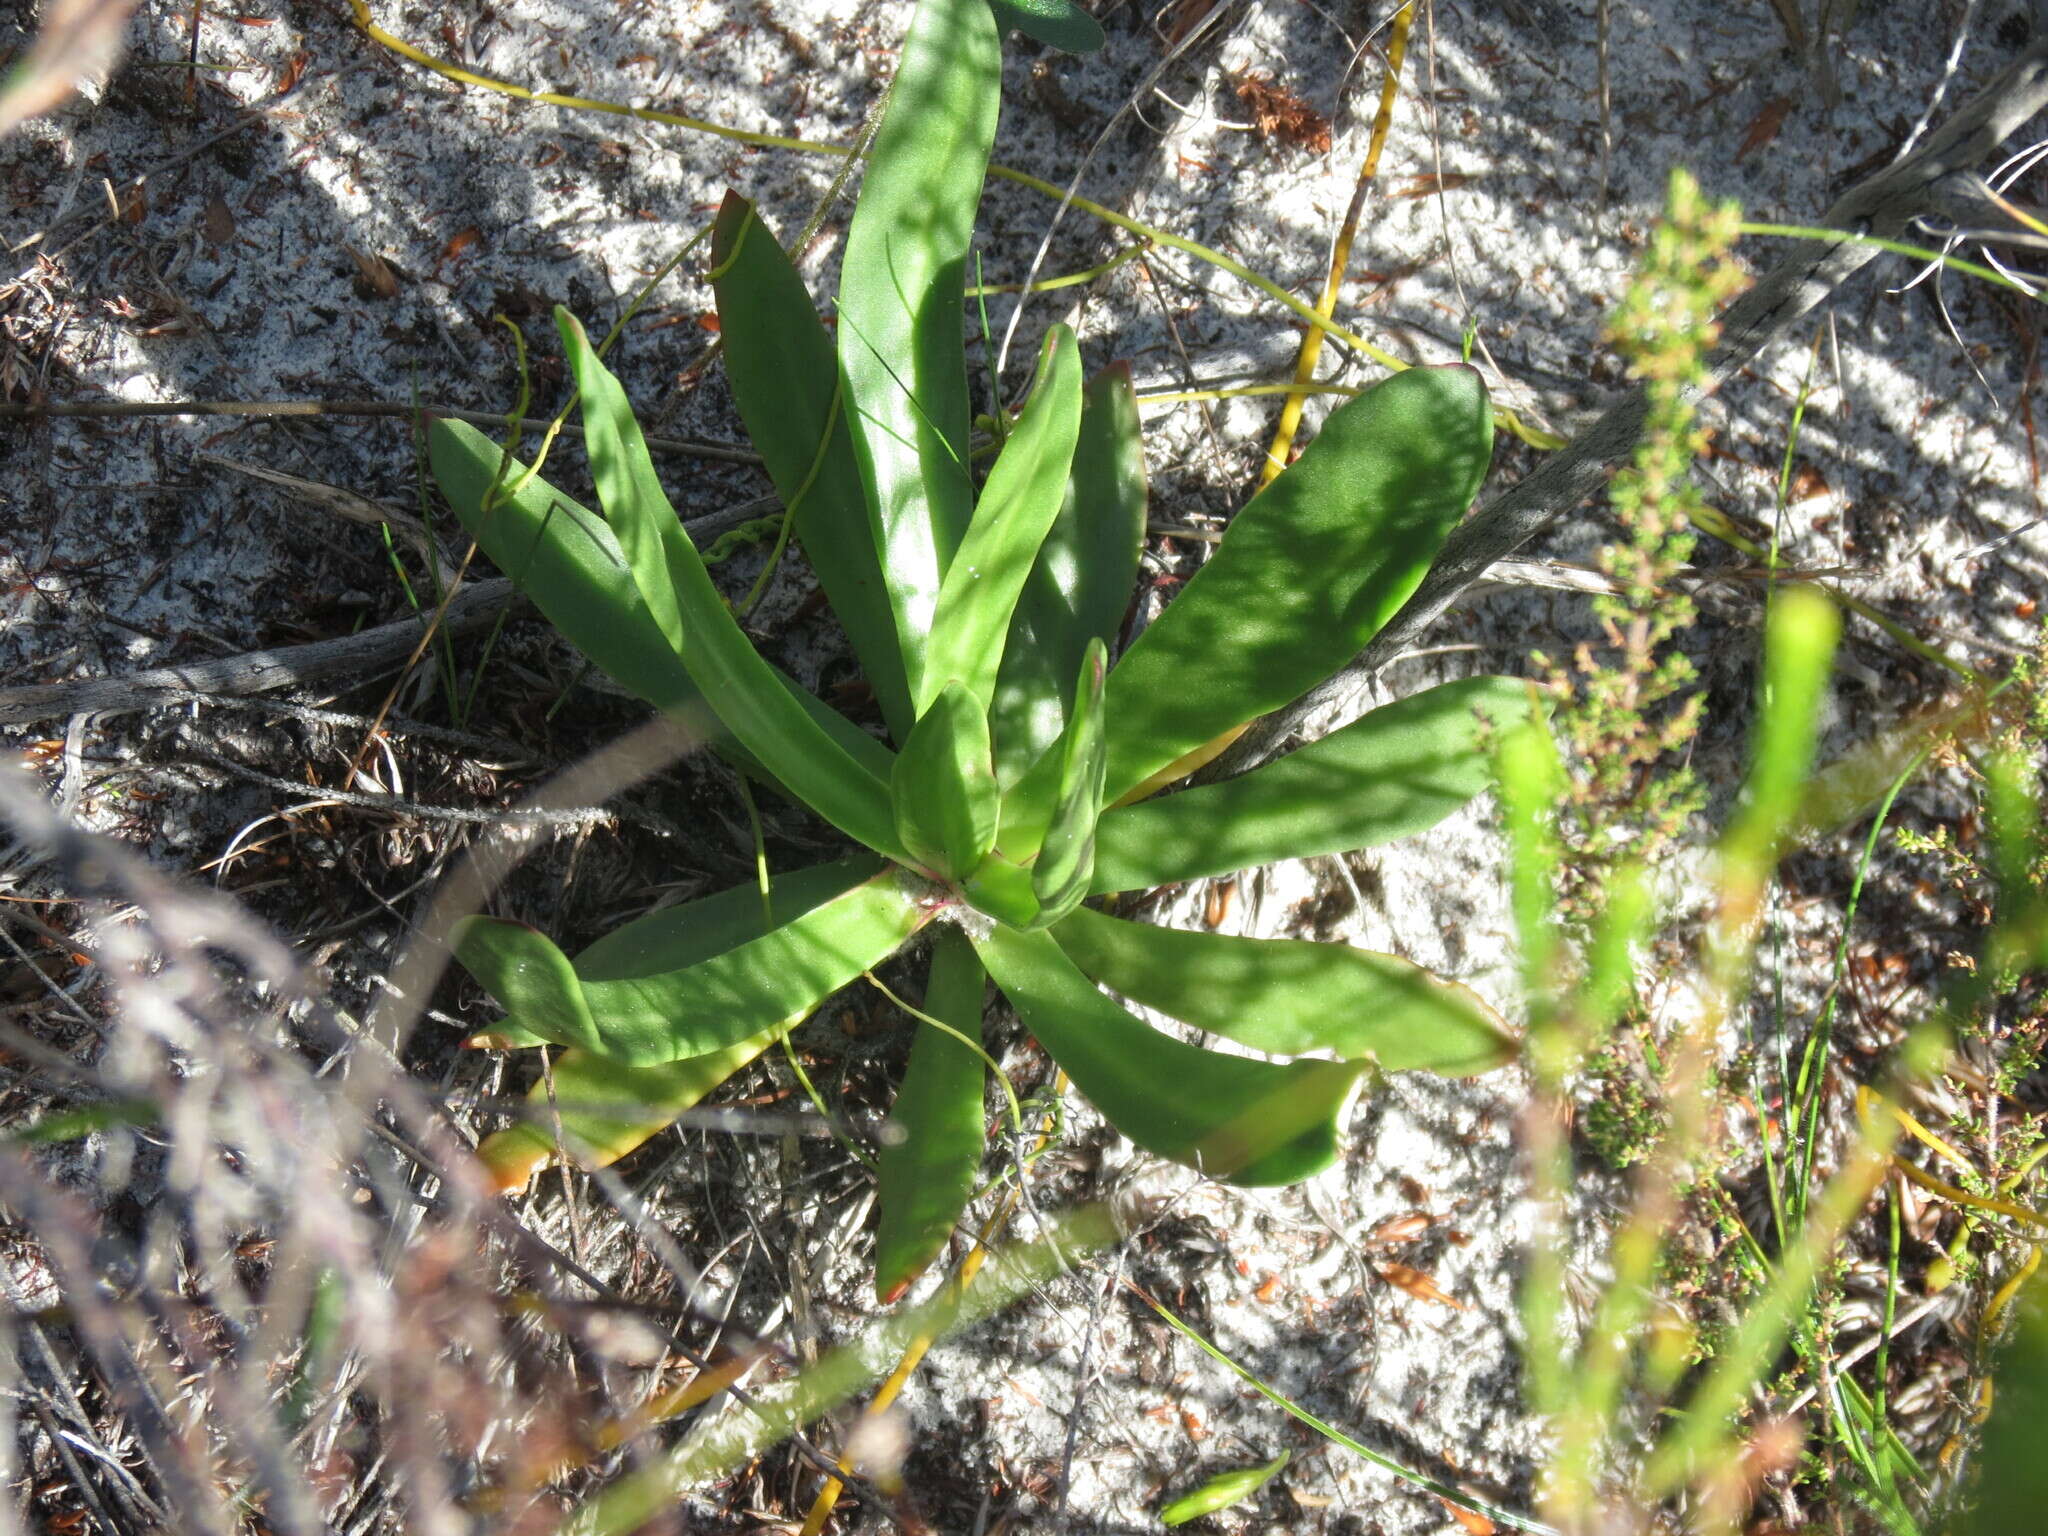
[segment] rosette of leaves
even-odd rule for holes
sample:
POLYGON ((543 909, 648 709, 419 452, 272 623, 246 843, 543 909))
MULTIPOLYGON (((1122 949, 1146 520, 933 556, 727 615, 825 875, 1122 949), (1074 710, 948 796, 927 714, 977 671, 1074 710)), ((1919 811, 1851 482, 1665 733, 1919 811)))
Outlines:
POLYGON ((999 102, 998 22, 987 0, 922 0, 878 129, 844 253, 835 342, 784 250, 745 200, 729 195, 716 222, 711 276, 736 404, 870 683, 893 747, 807 694, 759 654, 719 595, 665 495, 624 393, 572 316, 558 311, 602 517, 534 475, 490 438, 454 420, 433 424, 431 462, 444 492, 478 542, 588 658, 654 707, 715 715, 734 761, 835 826, 861 850, 839 861, 752 886, 652 912, 571 958, 531 927, 481 916, 459 930, 457 956, 507 1011, 486 1044, 564 1046, 549 1078, 555 1107, 485 1142, 482 1155, 512 1188, 559 1149, 601 1163, 629 1151, 849 983, 906 946, 930 960, 918 1030, 881 1153, 877 1285, 894 1294, 939 1251, 969 1196, 984 1154, 983 1016, 991 980, 1083 1096, 1138 1146, 1240 1184, 1287 1184, 1332 1162, 1341 1114, 1371 1066, 1468 1074, 1500 1064, 1514 1049, 1498 1018, 1471 993, 1399 959, 1339 945, 1173 931, 1112 916, 1098 898, 1295 858, 1354 849, 1430 826, 1486 786, 1482 713, 1526 710, 1525 686, 1494 677, 1454 683, 1392 705, 1244 776, 1148 799, 1246 723, 1295 699, 1349 659, 1412 592, 1486 472, 1492 430, 1485 388, 1469 368, 1414 368, 1338 408, 1297 462, 1239 511, 1213 557, 1112 666, 1109 651, 1133 594, 1147 498, 1129 371, 1112 367, 1085 385, 1078 343, 1063 326, 1045 338, 1033 388, 977 486, 964 341, 963 273, 999 102), (1110 992, 1259 1053, 1204 1050, 1143 1021, 1110 992))

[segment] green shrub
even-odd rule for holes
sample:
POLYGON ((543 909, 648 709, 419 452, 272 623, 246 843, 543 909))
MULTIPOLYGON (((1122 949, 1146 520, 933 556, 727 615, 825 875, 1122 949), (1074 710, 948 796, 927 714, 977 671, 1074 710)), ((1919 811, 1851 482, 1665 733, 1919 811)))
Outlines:
POLYGON ((1386 708, 1243 777, 1138 804, 1252 719, 1296 698, 1344 664, 1405 601, 1478 490, 1493 441, 1487 394, 1470 368, 1412 368, 1338 408, 1298 462, 1240 511, 1211 561, 1112 668, 1107 651, 1133 589, 1147 494, 1128 371, 1112 367, 1084 386, 1079 343, 1063 326, 1045 338, 1034 388, 976 488, 963 325, 963 273, 999 104, 998 29, 986 0, 923 0, 877 131, 842 264, 836 346, 785 252, 745 200, 729 195, 714 229, 712 277, 735 400, 867 676, 896 750, 804 693, 759 655, 718 594, 664 494, 624 394, 573 317, 556 315, 578 391, 601 519, 469 427, 435 423, 432 467, 464 524, 567 637, 624 686, 664 711, 709 710, 730 756, 862 845, 857 856, 642 917, 571 959, 527 926, 475 917, 458 932, 458 956, 508 1011, 493 1043, 567 1046, 552 1075, 555 1111, 487 1141, 483 1154, 513 1186, 553 1152, 553 1126, 586 1158, 621 1156, 846 985, 907 945, 931 957, 920 1031, 880 1158, 879 1289, 893 1294, 938 1252, 970 1194, 984 1150, 982 1016, 990 978, 1081 1092, 1137 1145, 1241 1184, 1292 1183, 1330 1164, 1340 1117, 1369 1065, 1466 1073, 1506 1060, 1512 1039, 1476 996, 1396 958, 1325 944, 1167 931, 1110 916, 1090 898, 1378 842, 1431 825, 1487 785, 1481 718, 1526 712, 1527 686, 1492 677, 1454 683, 1386 708), (1151 1028, 1097 986, 1142 1003, 1286 1062, 1201 1049, 1151 1028))

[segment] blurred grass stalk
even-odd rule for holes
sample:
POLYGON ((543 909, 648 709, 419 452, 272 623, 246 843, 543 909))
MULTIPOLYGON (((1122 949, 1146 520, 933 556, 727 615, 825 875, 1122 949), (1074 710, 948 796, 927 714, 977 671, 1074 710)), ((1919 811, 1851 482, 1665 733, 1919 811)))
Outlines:
MULTIPOLYGON (((1786 1169, 1803 1179, 1774 1256, 1751 1244, 1764 1272, 1761 1290, 1703 1367, 1692 1325, 1659 1305, 1657 1281, 1691 1190, 1710 1168, 1722 1118, 1716 1072, 1724 1037, 1751 1001, 1753 955, 1778 862, 1793 845, 1866 814, 1875 788, 1897 789, 1942 739, 1984 740, 2011 724, 2012 709, 1977 689, 1962 705, 1923 712, 1816 775, 1816 734, 1841 625, 1835 606, 1811 585, 1774 582, 1766 618, 1763 679, 1750 767, 1731 823, 1715 847, 1703 962, 1663 1055, 1664 1121, 1607 1253, 1613 1272, 1576 1339, 1567 1323, 1572 1081, 1638 999, 1636 964, 1657 931, 1649 864, 1688 810, 1690 770, 1672 764, 1697 718, 1678 692, 1691 675, 1662 645, 1692 617, 1663 588, 1688 548, 1689 462, 1699 445, 1692 414, 1735 223, 1733 206, 1708 207, 1682 172, 1673 179, 1671 207, 1616 329, 1651 395, 1645 436, 1613 499, 1625 539, 1604 557, 1629 590, 1600 614, 1614 659, 1601 663, 1582 645, 1569 669, 1539 661, 1566 698, 1554 733, 1532 722, 1502 735, 1497 758, 1529 1015, 1528 1052, 1537 1088, 1523 1124, 1537 1214, 1522 1301, 1530 1399, 1556 1436, 1542 1513, 1563 1532, 1650 1528, 1658 1502, 1684 1498, 1693 1530, 1741 1529, 1765 1477, 1796 1462, 1806 1438, 1788 1411, 1746 1431, 1740 1415, 1761 1396, 1795 1330, 1808 1325, 1817 1285, 1889 1170, 1905 1116, 1894 1091, 1940 1070, 1953 1022, 2048 956, 2048 907, 2037 876, 2041 832, 2024 747, 2039 740, 2010 731, 1987 776, 1987 809, 1997 851, 2001 909, 1982 964, 1894 1053, 1888 1094, 1874 1095, 1828 1180, 1812 1190, 1812 1145, 1786 1169), (1625 796, 1600 777, 1603 755, 1632 769, 1625 796), (1594 766, 1560 757, 1558 736, 1594 766)), ((1893 1531, 1919 1529, 1881 1469, 1871 1486, 1893 1531)), ((1986 1507, 2002 1507, 2001 1479, 2037 1477, 2022 1454, 1987 1474, 1986 1507)), ((1865 1406, 1850 1451, 1891 1444, 1881 1414, 1865 1406)), ((2048 1376, 2048 1326, 2033 1318, 2025 1336, 2048 1376)), ((2048 1382, 2025 1379, 2020 1393, 2048 1394, 2048 1382)))
MULTIPOLYGON (((1625 870, 1609 888, 1580 982, 1569 982, 1553 904, 1562 855, 1546 821, 1564 771, 1548 733, 1524 726, 1502 742, 1501 766, 1531 1007, 1530 1047, 1539 1085, 1526 1126, 1540 1215, 1523 1303, 1533 1401, 1554 1427, 1558 1442, 1545 1495, 1545 1516, 1564 1530, 1586 1529, 1596 1520, 1626 1391, 1633 1385, 1661 1403, 1676 1386, 1692 1344, 1686 1331, 1655 1323, 1639 1356, 1638 1342, 1655 1299, 1655 1274, 1693 1174, 1713 1140, 1712 1071, 1724 1027, 1745 996, 1764 895, 1799 807, 1814 754, 1815 725, 1840 626, 1834 607, 1819 593, 1794 587, 1778 596, 1768 616, 1761 722, 1739 812, 1716 850, 1715 902, 1702 977, 1671 1054, 1665 1134, 1639 1173, 1635 1203, 1611 1243, 1612 1277, 1576 1350, 1567 1340, 1563 1317, 1569 1153, 1566 1134, 1569 1075, 1633 997, 1632 957, 1649 936, 1654 910, 1641 869, 1625 870)), ((1806 1302, 1815 1270, 1876 1187, 1896 1132, 1888 1121, 1874 1123, 1817 1203, 1802 1238, 1782 1259, 1776 1279, 1650 1460, 1642 1491, 1667 1494, 1698 1470, 1719 1478, 1741 1463, 1726 1456, 1729 1417, 1760 1377, 1806 1302)))
MULTIPOLYGON (((1658 1501, 1689 1493, 1698 1529, 1738 1529, 1763 1477, 1797 1457, 1804 1437, 1784 1420, 1745 1432, 1738 1418, 1764 1385, 1814 1297, 1817 1282, 1888 1173, 1905 1114, 1863 1114, 1833 1174, 1806 1204, 1804 1224, 1770 1261, 1764 1287, 1680 1402, 1694 1341, 1688 1327, 1651 1319, 1657 1271, 1680 1216, 1683 1195, 1711 1154, 1716 1122, 1712 1072, 1723 1031, 1751 994, 1751 963, 1772 873, 1800 826, 1814 756, 1815 726, 1840 623, 1826 597, 1798 586, 1777 595, 1768 619, 1760 722, 1739 812, 1716 849, 1715 902, 1702 977, 1672 1051, 1665 1134, 1640 1174, 1634 1203, 1610 1247, 1613 1275, 1576 1347, 1563 1324, 1569 1151, 1566 1138, 1569 1074, 1631 998, 1631 956, 1649 938, 1652 913, 1641 871, 1625 871, 1612 887, 1577 979, 1569 979, 1552 903, 1561 854, 1546 820, 1564 770, 1548 734, 1530 725, 1502 741, 1500 761, 1531 999, 1531 1052, 1539 1087, 1525 1126, 1540 1214, 1523 1302, 1532 1396, 1557 1435, 1543 1513, 1563 1531, 1609 1528, 1616 1513, 1604 1496, 1631 1480, 1627 1506, 1645 1511, 1658 1501), (1627 1479, 1629 1391, 1663 1423, 1639 1472, 1627 1479)), ((2023 759, 2001 756, 1988 775, 2004 907, 1987 943, 1987 964, 1903 1042, 1891 1067, 1892 1092, 1870 1095, 1881 1112, 1899 1089, 1940 1069, 1949 1042, 1948 1020, 1963 1016, 2007 975, 2048 962, 2048 906, 2027 873, 2041 830, 2023 759)), ((1986 1489, 2031 1470, 1990 1461, 1986 1489)), ((2042 1389, 2028 1377, 2016 1385, 2022 1394, 2042 1389)))
POLYGON ((29 118, 45 114, 66 102, 87 79, 105 79, 120 56, 123 31, 136 0, 54 0, 45 10, 42 27, 25 55, 0 81, 0 138, 29 118))
POLYGON ((1105 1207, 1087 1206, 1048 1222, 1039 1238, 1001 1252, 965 1287, 948 1286, 928 1302, 877 1323, 862 1337, 832 1351, 784 1383, 757 1394, 747 1413, 723 1416, 614 1483, 575 1510, 558 1528, 558 1536, 624 1536, 671 1512, 686 1492, 732 1474, 759 1454, 885 1375, 914 1341, 946 1336, 978 1323, 1056 1275, 1074 1259, 1115 1242, 1117 1225, 1105 1207))

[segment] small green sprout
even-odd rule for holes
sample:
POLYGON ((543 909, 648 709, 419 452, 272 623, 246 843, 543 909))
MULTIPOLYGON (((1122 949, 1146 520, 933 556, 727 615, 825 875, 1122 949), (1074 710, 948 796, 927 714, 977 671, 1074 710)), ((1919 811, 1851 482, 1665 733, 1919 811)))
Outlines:
POLYGON ((1279 1456, 1262 1465, 1220 1474, 1161 1508, 1159 1516, 1162 1525, 1174 1527, 1242 1502, 1285 1468, 1291 1459, 1291 1452, 1282 1451, 1279 1456))

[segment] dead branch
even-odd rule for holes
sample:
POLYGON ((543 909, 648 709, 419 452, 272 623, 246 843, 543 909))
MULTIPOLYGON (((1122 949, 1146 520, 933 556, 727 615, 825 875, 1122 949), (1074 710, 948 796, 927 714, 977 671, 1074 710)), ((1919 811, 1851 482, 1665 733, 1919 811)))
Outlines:
MULTIPOLYGON (((120 677, 84 679, 64 683, 0 689, 0 725, 18 725, 81 714, 119 714, 205 695, 242 696, 342 679, 355 683, 404 661, 418 641, 420 620, 409 617, 346 637, 152 669, 120 677)), ((473 631, 492 621, 514 597, 512 582, 503 578, 471 583, 454 596, 442 621, 443 630, 453 635, 473 631)))

